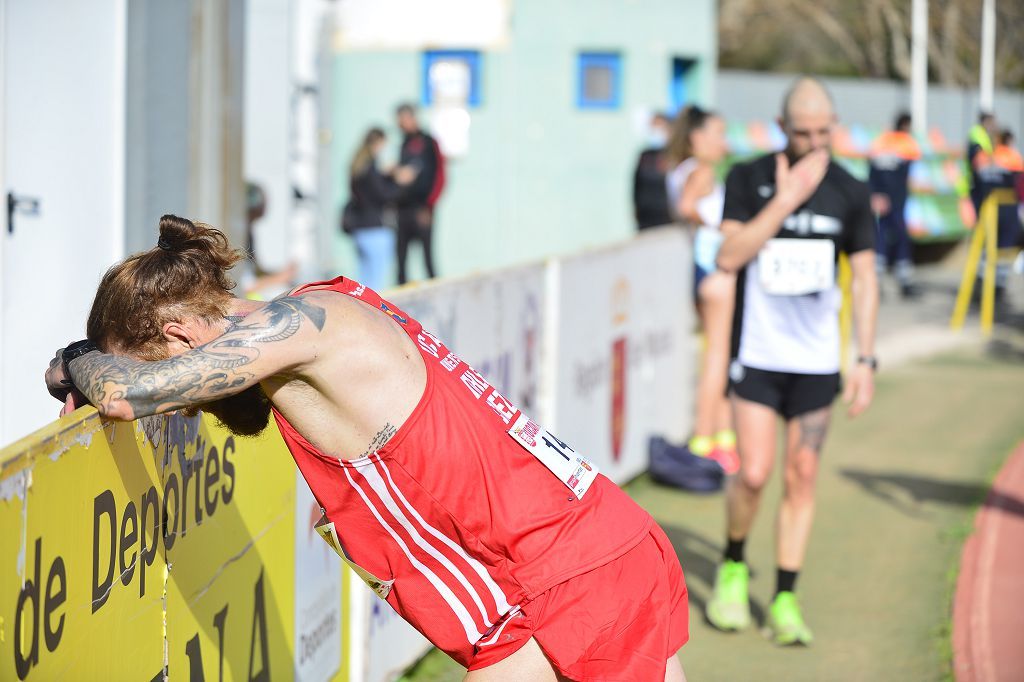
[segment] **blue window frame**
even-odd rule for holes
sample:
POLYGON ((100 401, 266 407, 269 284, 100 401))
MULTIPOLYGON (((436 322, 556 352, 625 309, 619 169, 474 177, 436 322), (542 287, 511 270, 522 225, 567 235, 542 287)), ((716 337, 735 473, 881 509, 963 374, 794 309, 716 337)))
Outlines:
POLYGON ((474 109, 481 105, 481 56, 478 51, 466 50, 432 50, 423 53, 422 88, 422 104, 429 106, 448 95, 464 93, 466 105, 474 109))
POLYGON ((581 109, 611 110, 620 108, 622 96, 622 59, 620 53, 610 52, 583 52, 578 55, 577 70, 577 106, 581 109))

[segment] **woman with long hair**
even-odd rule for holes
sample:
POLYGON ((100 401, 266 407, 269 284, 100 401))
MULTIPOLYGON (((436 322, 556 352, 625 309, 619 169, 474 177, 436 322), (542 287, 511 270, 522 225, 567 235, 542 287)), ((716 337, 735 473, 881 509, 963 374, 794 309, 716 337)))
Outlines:
POLYGON ((686 447, 694 454, 715 459, 729 475, 738 469, 739 462, 730 406, 726 395, 732 318, 734 305, 735 275, 716 269, 715 259, 722 237, 720 229, 725 189, 716 177, 716 167, 726 155, 725 123, 718 114, 689 105, 678 114, 668 148, 670 170, 666 180, 671 211, 676 219, 693 228, 694 280, 695 303, 705 337, 705 345, 698 386, 694 432, 686 447))
POLYGON ((358 273, 360 282, 375 290, 380 290, 388 286, 395 250, 395 235, 393 229, 385 224, 384 212, 397 197, 402 186, 412 182, 416 172, 406 167, 399 167, 391 174, 382 173, 377 166, 377 160, 386 143, 386 136, 382 128, 374 127, 367 131, 361 144, 353 156, 349 166, 350 188, 350 198, 343 210, 342 229, 354 239, 358 257, 358 273))

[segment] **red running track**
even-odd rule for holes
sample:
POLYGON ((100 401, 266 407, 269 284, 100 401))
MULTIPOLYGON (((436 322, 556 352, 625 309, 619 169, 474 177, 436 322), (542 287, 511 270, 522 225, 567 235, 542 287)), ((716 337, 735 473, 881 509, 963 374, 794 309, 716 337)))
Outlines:
POLYGON ((959 682, 1024 682, 1024 443, 1021 443, 1000 470, 984 504, 977 514, 974 533, 968 538, 963 550, 953 609, 953 641, 955 678, 959 682))

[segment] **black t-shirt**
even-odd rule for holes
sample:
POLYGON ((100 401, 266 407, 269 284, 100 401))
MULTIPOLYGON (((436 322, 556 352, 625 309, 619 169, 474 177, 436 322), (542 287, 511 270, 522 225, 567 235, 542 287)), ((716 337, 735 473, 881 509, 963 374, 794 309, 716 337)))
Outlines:
MULTIPOLYGON (((812 197, 787 219, 776 236, 782 238, 829 238, 835 242, 837 254, 841 251, 850 254, 861 250, 874 248, 877 227, 870 205, 870 191, 865 183, 855 178, 835 162, 831 161, 825 177, 812 197)), ((727 176, 723 220, 747 222, 756 216, 775 194, 775 154, 769 154, 748 162, 736 164, 727 176)))
MULTIPOLYGON (((756 257, 738 273, 732 354, 743 365, 764 370, 809 374, 831 374, 839 370, 838 312, 842 296, 835 285, 813 293, 797 295, 770 294, 763 285, 759 261, 756 257)), ((832 161, 822 182, 808 201, 785 219, 775 239, 828 239, 834 243, 836 258, 840 252, 852 253, 875 248, 876 224, 870 205, 869 187, 832 161)), ((769 154, 733 167, 726 181, 723 220, 751 221, 775 195, 775 154, 769 154)))

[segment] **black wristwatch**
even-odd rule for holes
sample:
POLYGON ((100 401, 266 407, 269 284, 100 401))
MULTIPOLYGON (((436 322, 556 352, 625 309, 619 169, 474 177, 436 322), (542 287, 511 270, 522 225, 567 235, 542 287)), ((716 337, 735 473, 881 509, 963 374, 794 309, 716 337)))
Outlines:
POLYGON ((873 356, 858 356, 857 361, 858 364, 863 364, 867 365, 874 371, 878 371, 878 362, 877 357, 873 356))
POLYGON ((71 381, 71 377, 68 367, 69 362, 88 353, 99 350, 98 346, 88 338, 80 341, 73 342, 63 349, 62 354, 62 360, 65 377, 71 381))

